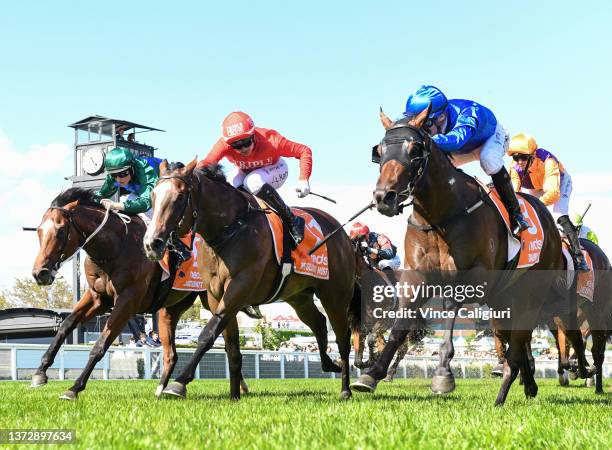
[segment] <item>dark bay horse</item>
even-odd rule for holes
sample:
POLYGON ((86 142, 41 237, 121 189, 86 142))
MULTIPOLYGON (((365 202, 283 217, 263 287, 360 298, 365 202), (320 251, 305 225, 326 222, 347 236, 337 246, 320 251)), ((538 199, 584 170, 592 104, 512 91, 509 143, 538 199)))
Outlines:
MULTIPOLYGON (((397 215, 401 211, 400 202, 410 199, 413 203, 413 211, 405 237, 405 256, 404 267, 411 269, 403 273, 401 282, 416 286, 420 284, 482 284, 484 279, 488 285, 487 305, 500 310, 511 308, 511 318, 502 318, 496 321, 496 329, 509 343, 501 388, 496 400, 497 406, 504 403, 510 388, 520 371, 525 381, 524 387, 527 398, 537 395, 537 386, 529 366, 527 347, 542 306, 547 302, 562 301, 568 297, 563 274, 564 263, 561 251, 561 240, 552 216, 541 202, 530 196, 523 196, 536 210, 544 230, 544 234, 539 261, 527 271, 523 270, 507 273, 507 230, 496 209, 475 180, 454 167, 449 157, 438 149, 423 128, 432 107, 428 108, 412 120, 403 119, 393 124, 386 118, 386 133, 379 147, 381 170, 374 195, 378 211, 389 216, 397 215), (526 272, 537 271, 537 289, 530 283, 523 282, 526 272)), ((397 319, 383 354, 373 368, 359 378, 353 388, 371 393, 379 380, 383 378, 395 352, 409 331, 405 320, 397 319)), ((418 296, 400 298, 400 307, 413 310, 421 306, 429 298, 418 296)), ((572 342, 575 348, 581 348, 581 376, 586 376, 583 342, 572 342)), ((435 375, 451 380, 453 374, 448 366, 435 375)))
MULTIPOLYGON (((98 340, 92 349, 86 366, 71 388, 59 398, 74 400, 85 386, 97 362, 101 360, 110 345, 124 328, 128 320, 138 313, 149 312, 156 301, 155 295, 161 279, 161 266, 152 262, 143 254, 142 241, 146 228, 142 220, 134 215, 127 224, 113 213, 108 213, 95 202, 92 191, 78 188, 71 188, 56 197, 44 214, 40 225, 37 230, 40 243, 40 247, 32 272, 39 285, 49 285, 53 283, 56 273, 62 262, 68 260, 82 245, 87 254, 84 265, 88 288, 74 307, 72 312, 62 323, 48 350, 42 357, 41 364, 32 378, 32 386, 37 387, 47 383, 46 371, 51 366, 60 347, 68 334, 80 323, 85 323, 95 316, 111 310, 110 316, 98 340), (99 229, 107 214, 107 222, 99 229)), ((178 359, 175 346, 175 331, 180 315, 194 303, 198 293, 170 290, 159 312, 159 334, 163 347, 163 370, 156 392, 157 397, 165 387, 178 359)), ((230 362, 236 366, 241 359, 237 321, 233 319, 225 330, 226 349, 230 362)), ((244 390, 248 389, 239 372, 239 381, 244 390)))
MULTIPOLYGON (((234 318, 237 312, 247 305, 260 305, 270 300, 277 288, 275 281, 280 269, 275 257, 273 239, 264 210, 259 207, 253 196, 232 187, 226 180, 218 165, 195 171, 195 159, 184 168, 170 171, 163 162, 160 168, 161 176, 153 192, 153 218, 148 228, 144 241, 147 256, 155 261, 160 258, 172 233, 183 234, 189 227, 201 234, 205 242, 200 254, 204 260, 202 277, 209 294, 218 304, 214 315, 200 335, 196 353, 180 375, 163 391, 169 395, 185 397, 187 384, 193 380, 195 368, 202 357, 211 347, 216 338, 234 318)), ((348 398, 352 395, 349 386, 349 364, 350 342, 349 313, 358 320, 359 315, 360 297, 355 281, 355 263, 353 247, 347 234, 342 230, 328 241, 329 280, 323 280, 294 273, 290 274, 282 290, 276 297, 281 298, 293 307, 301 320, 313 330, 317 338, 324 370, 342 371, 342 385, 341 398, 348 398), (335 332, 343 367, 336 366, 324 352, 327 347, 327 332, 325 319, 313 302, 314 293, 320 299, 335 332)), ((305 208, 317 220, 325 235, 340 225, 333 217, 317 209, 305 208)), ((239 398, 239 391, 232 386, 232 398, 239 398)))

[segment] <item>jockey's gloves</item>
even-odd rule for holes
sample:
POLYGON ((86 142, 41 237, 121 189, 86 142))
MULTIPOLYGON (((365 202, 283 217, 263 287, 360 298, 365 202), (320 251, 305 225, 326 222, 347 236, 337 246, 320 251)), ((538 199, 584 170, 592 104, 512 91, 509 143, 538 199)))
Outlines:
POLYGON ((298 197, 303 198, 307 196, 310 192, 310 188, 308 180, 298 180, 298 183, 296 189, 295 189, 298 194, 298 197))
POLYGON ((123 203, 119 202, 113 202, 112 200, 108 199, 102 199, 100 202, 103 207, 107 209, 110 209, 119 211, 123 211, 124 207, 123 203))

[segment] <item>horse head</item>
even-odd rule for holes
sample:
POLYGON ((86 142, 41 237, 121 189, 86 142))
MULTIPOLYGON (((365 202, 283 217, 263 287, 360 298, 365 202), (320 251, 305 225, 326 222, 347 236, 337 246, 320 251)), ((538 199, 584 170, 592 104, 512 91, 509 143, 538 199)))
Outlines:
POLYGON ((160 164, 160 176, 152 194, 153 216, 145 234, 143 241, 146 255, 150 260, 156 261, 161 259, 174 232, 180 237, 187 233, 194 225, 197 213, 195 212, 193 195, 197 195, 198 181, 193 172, 198 161, 194 158, 186 167, 181 164, 171 165, 165 160, 160 164), (187 220, 191 217, 188 228, 187 220))
POLYGON ((63 206, 52 206, 45 211, 40 224, 37 229, 40 247, 32 269, 32 274, 38 285, 47 286, 52 284, 62 263, 70 257, 77 250, 79 243, 79 239, 78 234, 71 232, 72 228, 76 228, 73 219, 73 212, 78 205, 79 201, 75 200, 63 206))
POLYGON ((384 215, 391 216, 399 214, 401 202, 412 197, 413 192, 423 177, 432 148, 432 142, 424 127, 431 109, 431 104, 423 112, 410 119, 401 119, 395 122, 391 121, 381 110, 380 115, 381 121, 386 130, 385 135, 377 149, 378 157, 380 164, 380 173, 374 193, 374 198, 378 211, 384 215))

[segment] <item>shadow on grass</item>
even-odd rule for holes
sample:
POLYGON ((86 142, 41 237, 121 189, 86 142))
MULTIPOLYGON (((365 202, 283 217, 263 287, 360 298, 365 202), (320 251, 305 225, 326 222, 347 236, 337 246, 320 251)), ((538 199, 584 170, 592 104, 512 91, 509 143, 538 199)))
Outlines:
POLYGON ((546 396, 546 401, 552 404, 559 405, 568 406, 579 405, 608 406, 612 406, 612 397, 609 393, 605 393, 595 396, 594 393, 592 398, 571 398, 555 396, 546 396))

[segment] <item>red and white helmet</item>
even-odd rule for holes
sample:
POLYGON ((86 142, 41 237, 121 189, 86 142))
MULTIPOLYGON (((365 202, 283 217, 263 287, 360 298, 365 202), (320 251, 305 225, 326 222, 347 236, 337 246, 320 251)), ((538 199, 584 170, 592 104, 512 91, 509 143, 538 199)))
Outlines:
POLYGON ((350 239, 360 238, 363 237, 367 236, 370 232, 369 227, 366 225, 359 222, 355 222, 351 227, 350 232, 350 239))
POLYGON ((254 122, 250 116, 244 112, 236 111, 238 112, 233 112, 227 115, 223 121, 222 126, 222 135, 225 142, 229 144, 236 141, 247 138, 253 135, 255 128, 254 122))

